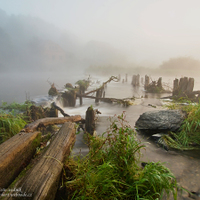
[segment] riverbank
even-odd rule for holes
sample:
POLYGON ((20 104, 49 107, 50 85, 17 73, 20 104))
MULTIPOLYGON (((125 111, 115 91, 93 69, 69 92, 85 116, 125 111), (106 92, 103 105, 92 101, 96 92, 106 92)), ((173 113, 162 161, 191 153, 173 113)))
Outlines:
MULTIPOLYGON (((163 148, 156 145, 154 141, 148 140, 148 137, 143 135, 138 134, 137 136, 146 146, 146 148, 141 150, 142 155, 141 160, 143 162, 157 162, 159 161, 169 168, 174 175, 177 179, 178 184, 189 191, 200 192, 199 177, 200 179, 200 162, 199 151, 188 151, 190 152, 171 150, 167 151, 163 148)), ((131 108, 121 108, 120 111, 125 110, 126 112, 126 119, 133 128, 137 120, 142 113, 153 110, 158 109, 158 110, 163 109, 167 109, 162 106, 162 101, 158 99, 150 98, 144 98, 146 99, 141 99, 137 101, 137 105, 131 106, 131 108), (155 108, 151 106, 147 106, 150 104, 157 106, 155 108)), ((73 149, 74 154, 80 153, 86 156, 88 149, 83 139, 83 133, 80 133, 77 137, 75 145, 73 149)), ((96 133, 100 135, 107 130, 110 124, 108 119, 114 115, 108 116, 99 116, 97 123, 96 133)), ((183 199, 187 200, 192 199, 188 195, 188 193, 183 191, 183 194, 180 193, 178 199, 183 200, 183 199)), ((119 109, 116 110, 119 112, 119 109)))

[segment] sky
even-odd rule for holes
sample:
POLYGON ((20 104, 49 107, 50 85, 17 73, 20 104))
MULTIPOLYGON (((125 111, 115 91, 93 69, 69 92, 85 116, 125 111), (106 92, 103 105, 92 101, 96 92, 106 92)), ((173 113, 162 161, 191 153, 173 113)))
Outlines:
POLYGON ((30 15, 34 17, 38 17, 62 29, 69 31, 79 37, 82 41, 87 42, 91 40, 95 40, 109 43, 116 48, 122 50, 128 57, 130 61, 135 61, 142 64, 146 63, 159 64, 163 61, 167 60, 172 57, 189 56, 200 59, 200 0, 0 0, 0 8, 5 11, 9 15, 30 15))

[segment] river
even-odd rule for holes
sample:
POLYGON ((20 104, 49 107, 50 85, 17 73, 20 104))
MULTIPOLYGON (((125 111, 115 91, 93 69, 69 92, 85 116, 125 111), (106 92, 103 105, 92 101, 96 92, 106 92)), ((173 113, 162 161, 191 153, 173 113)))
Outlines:
MULTIPOLYGON (((109 121, 108 118, 114 116, 115 114, 120 115, 125 110, 127 120, 132 127, 134 127, 136 121, 143 112, 158 109, 164 109, 163 106, 165 102, 160 100, 160 97, 171 95, 169 94, 154 95, 150 94, 146 95, 142 86, 136 89, 133 88, 131 84, 131 74, 128 77, 128 82, 122 83, 122 81, 108 83, 106 91, 106 97, 120 98, 135 97, 135 100, 132 106, 126 107, 119 105, 100 102, 99 104, 95 104, 94 99, 83 99, 83 105, 80 107, 78 98, 75 108, 63 108, 65 112, 71 115, 80 115, 85 119, 85 113, 88 107, 91 105, 102 113, 99 116, 96 130, 99 135, 106 131, 109 125, 109 121), (148 105, 150 104, 157 107, 156 108, 148 105)), ((51 73, 47 74, 19 73, 14 75, 7 76, 3 74, 0 75, 1 80, 0 91, 1 96, 0 100, 6 101, 10 103, 14 101, 19 102, 24 102, 26 98, 40 103, 46 99, 48 100, 48 92, 50 85, 48 82, 54 83, 59 90, 64 89, 64 85, 69 82, 74 85, 77 80, 88 78, 88 74, 75 73, 71 74, 61 74, 54 76, 56 74, 51 73)), ((167 167, 173 172, 179 184, 190 191, 200 192, 200 185, 199 181, 200 175, 200 156, 199 152, 189 152, 189 153, 171 150, 167 151, 160 147, 159 147, 153 142, 142 136, 138 135, 139 139, 146 144, 146 149, 142 151, 143 155, 141 159, 143 161, 152 161, 157 162, 159 161, 164 162, 167 167)), ((88 151, 83 139, 83 133, 79 133, 77 137, 73 152, 76 154, 80 152, 85 155, 88 151)), ((105 81, 109 79, 109 77, 91 76, 92 83, 88 90, 91 90, 97 88, 105 81)), ((171 86, 175 77, 164 77, 162 81, 171 86)), ((196 78, 195 81, 195 90, 200 89, 200 84, 196 78)), ((185 192, 178 199, 190 199, 185 192)), ((152 79, 157 80, 158 76, 152 79)))

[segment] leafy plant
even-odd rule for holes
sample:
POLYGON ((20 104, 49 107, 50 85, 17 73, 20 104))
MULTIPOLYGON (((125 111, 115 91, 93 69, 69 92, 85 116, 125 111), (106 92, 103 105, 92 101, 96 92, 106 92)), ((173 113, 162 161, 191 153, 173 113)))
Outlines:
POLYGON ((148 163, 143 169, 139 166, 140 156, 140 149, 145 147, 141 142, 137 140, 135 132, 126 122, 124 113, 119 116, 115 120, 111 119, 110 128, 102 136, 94 137, 89 134, 86 138, 88 138, 89 153, 86 157, 82 158, 81 157, 69 158, 66 163, 66 170, 70 171, 71 176, 68 176, 65 184, 68 192, 68 199, 139 199, 159 199, 164 191, 169 195, 171 191, 174 195, 174 199, 176 199, 176 183, 175 178, 169 170, 160 163, 148 163))

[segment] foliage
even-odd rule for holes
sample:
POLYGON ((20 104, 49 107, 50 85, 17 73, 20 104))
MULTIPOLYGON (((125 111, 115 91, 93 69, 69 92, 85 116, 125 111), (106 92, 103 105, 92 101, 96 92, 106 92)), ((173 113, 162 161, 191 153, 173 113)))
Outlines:
POLYGON ((23 104, 21 104, 14 102, 10 104, 9 104, 6 102, 2 102, 2 106, 0 108, 4 110, 8 110, 12 111, 13 110, 17 110, 23 112, 23 111, 27 111, 27 109, 29 109, 33 104, 29 101, 24 102, 23 104))
POLYGON ((141 142, 137 140, 134 130, 127 124, 124 113, 123 115, 117 116, 117 120, 111 120, 110 129, 101 136, 95 137, 88 135, 89 141, 88 139, 89 152, 87 156, 81 159, 80 155, 77 159, 69 158, 66 163, 66 168, 70 171, 71 175, 68 179, 65 184, 69 193, 68 195, 68 199, 137 199, 159 199, 164 191, 169 195, 171 191, 174 195, 175 200, 176 198, 176 183, 175 178, 169 170, 160 163, 148 163, 143 169, 139 167, 140 151, 144 146, 141 142))
POLYGON ((10 138, 16 134, 20 132, 20 131, 26 124, 26 122, 18 115, 14 115, 11 113, 8 114, 2 113, 0 115, 0 143, 4 142, 5 141, 10 138))
POLYGON ((85 89, 86 91, 87 89, 88 88, 90 84, 90 80, 89 79, 87 80, 83 79, 85 80, 80 80, 76 82, 77 86, 78 84, 80 88, 84 93, 85 89))
POLYGON ((172 104, 168 106, 171 109, 180 109, 188 114, 182 125, 180 129, 180 132, 176 134, 172 133, 171 132, 171 137, 169 136, 164 136, 164 139, 167 144, 172 147, 177 149, 186 150, 193 149, 195 148, 194 145, 200 145, 200 104, 196 104, 189 102, 191 103, 183 104, 172 104))

